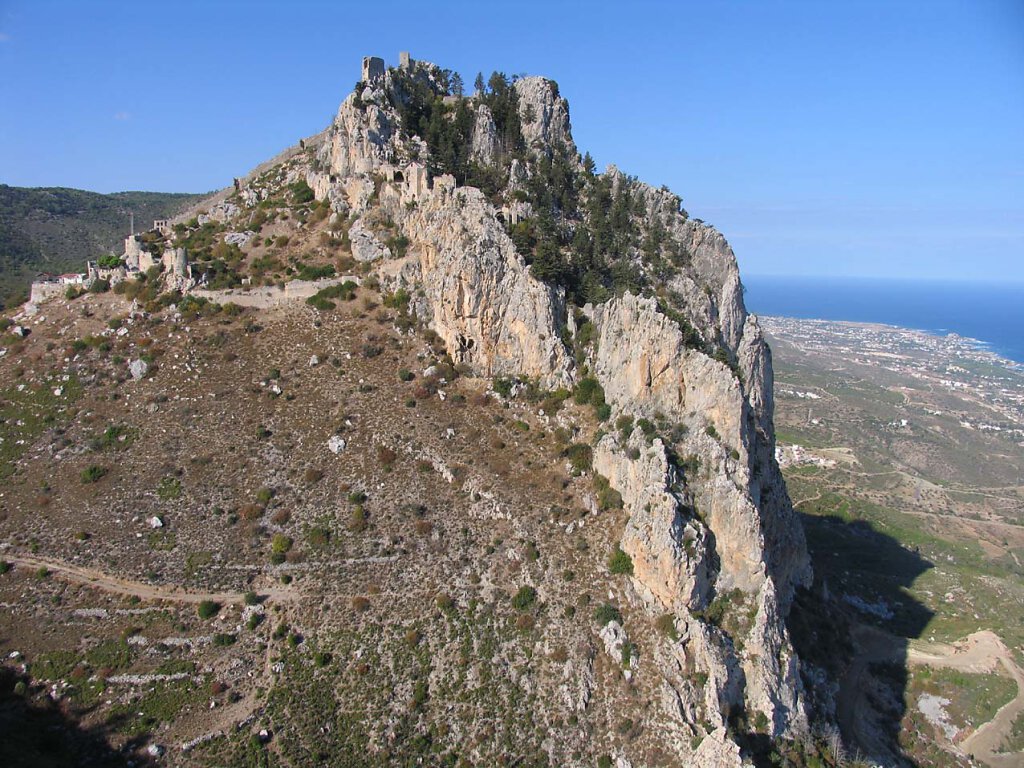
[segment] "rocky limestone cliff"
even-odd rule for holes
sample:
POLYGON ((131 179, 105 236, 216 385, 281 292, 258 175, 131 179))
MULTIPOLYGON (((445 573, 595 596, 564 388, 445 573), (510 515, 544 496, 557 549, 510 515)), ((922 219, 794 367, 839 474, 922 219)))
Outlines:
POLYGON ((568 102, 559 95, 557 85, 544 77, 521 77, 514 85, 519 101, 519 115, 522 126, 522 131, 527 147, 539 151, 545 152, 557 147, 566 150, 572 155, 576 155, 576 147, 572 137, 568 102))
MULTIPOLYGON (((794 589, 810 577, 806 547, 774 456, 771 356, 755 317, 746 314, 735 256, 720 232, 687 217, 676 194, 631 180, 612 167, 603 176, 615 194, 625 191, 641 203, 631 225, 655 233, 675 247, 675 267, 662 281, 638 253, 619 256, 647 281, 649 296, 626 291, 580 308, 594 329, 593 343, 575 357, 565 339, 578 325, 562 287, 538 279, 511 237, 514 222, 535 212, 536 203, 523 201, 545 158, 568 156, 567 172, 580 175, 582 188, 603 178, 588 179, 572 138, 568 106, 552 82, 531 76, 514 82, 522 146, 510 161, 491 107, 471 99, 465 155, 501 182, 491 195, 436 172, 425 190, 410 187, 411 163, 436 162, 426 141, 403 126, 402 110, 409 103, 408 82, 389 70, 382 78, 363 84, 344 101, 306 175, 318 198, 330 200, 337 215, 353 217, 352 232, 363 238, 369 211, 378 207, 410 243, 404 257, 377 248, 369 257, 385 285, 409 291, 415 314, 441 336, 453 358, 481 375, 531 378, 548 388, 568 387, 590 374, 599 381, 614 421, 620 414, 673 427, 673 438, 606 434, 594 446, 594 468, 621 494, 628 517, 620 546, 632 559, 635 590, 653 617, 670 611, 686 630, 679 651, 686 663, 706 675, 708 683, 696 699, 667 662, 662 668, 673 713, 683 728, 693 728, 693 702, 700 699, 706 720, 724 728, 731 714, 764 715, 774 735, 798 733, 807 726, 796 660, 784 626, 794 589), (738 618, 731 622, 708 620, 709 608, 726 606, 738 618)), ((739 753, 721 728, 701 744, 699 764, 736 765, 739 753)), ((435 66, 418 62, 411 76, 434 87, 440 78, 435 66)))
POLYGON ((571 362, 560 337, 561 320, 565 311, 560 291, 533 279, 483 195, 474 188, 436 190, 402 220, 415 245, 400 284, 423 289, 423 315, 444 340, 456 361, 468 364, 486 377, 526 375, 537 377, 544 386, 552 388, 572 384, 571 362))

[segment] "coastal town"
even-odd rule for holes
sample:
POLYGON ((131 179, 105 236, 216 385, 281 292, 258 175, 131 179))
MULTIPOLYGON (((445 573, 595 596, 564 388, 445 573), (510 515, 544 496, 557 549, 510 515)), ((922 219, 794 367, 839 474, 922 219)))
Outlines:
MULTIPOLYGON (((885 325, 775 317, 762 317, 768 336, 786 340, 807 353, 831 360, 834 370, 887 382, 893 391, 903 392, 905 402, 910 403, 910 389, 931 392, 931 404, 920 403, 922 416, 955 417, 963 429, 991 433, 1024 445, 1024 366, 1002 357, 989 349, 982 342, 952 333, 943 335, 885 325), (916 386, 909 388, 903 378, 912 379, 916 386)), ((801 392, 780 384, 777 393, 780 397, 804 400, 814 410, 814 400, 822 398, 822 393, 805 388, 801 392)), ((908 428, 911 422, 902 417, 891 427, 908 428)))

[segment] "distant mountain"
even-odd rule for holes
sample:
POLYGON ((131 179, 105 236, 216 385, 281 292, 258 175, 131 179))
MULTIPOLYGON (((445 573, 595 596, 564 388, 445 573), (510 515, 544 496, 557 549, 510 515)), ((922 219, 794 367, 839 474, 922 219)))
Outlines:
POLYGON ((85 260, 118 247, 129 228, 129 213, 134 213, 136 229, 148 228, 154 219, 171 216, 206 196, 198 194, 143 192, 124 192, 105 194, 67 188, 23 188, 0 185, 0 307, 10 306, 26 298, 32 277, 39 272, 62 272, 81 269, 85 260))

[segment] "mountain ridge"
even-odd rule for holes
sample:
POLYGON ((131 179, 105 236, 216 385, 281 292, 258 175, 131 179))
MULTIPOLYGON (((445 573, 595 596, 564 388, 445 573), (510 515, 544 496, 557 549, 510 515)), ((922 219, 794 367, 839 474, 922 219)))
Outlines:
MULTIPOLYGON (((817 676, 795 654, 785 621, 796 592, 812 584, 806 546, 775 457, 771 356, 755 316, 747 314, 736 258, 722 234, 687 215, 679 197, 610 168, 602 174, 575 148, 567 103, 552 80, 494 75, 466 97, 453 73, 403 54, 397 69, 371 57, 329 127, 138 241, 136 248, 188 253, 189 281, 155 266, 115 284, 113 293, 54 299, 24 313, 28 348, 38 348, 49 323, 121 311, 123 328, 94 331, 71 365, 95 368, 124 392, 149 393, 151 414, 191 402, 196 431, 171 427, 183 445, 223 443, 209 408, 228 408, 231 425, 253 417, 235 410, 255 396, 267 421, 259 425, 253 472, 266 472, 261 503, 236 506, 235 517, 254 521, 256 548, 271 542, 273 566, 320 562, 326 545, 367 549, 360 536, 380 525, 384 552, 421 552, 428 582, 452 585, 436 597, 441 619, 426 605, 373 616, 381 622, 415 622, 417 636, 405 649, 430 648, 437 658, 411 677, 396 671, 388 684, 413 691, 406 716, 340 722, 346 746, 366 740, 365 759, 391 760, 411 735, 470 762, 494 758, 484 735, 467 747, 458 734, 478 731, 479 720, 436 720, 463 700, 443 682, 452 673, 450 621, 488 606, 483 625, 505 638, 498 658, 478 655, 486 640, 465 626, 463 662, 482 691, 494 668, 517 670, 505 692, 543 701, 528 723, 509 723, 504 749, 536 741, 532 762, 577 765, 614 753, 619 766, 695 763, 724 768, 781 754, 820 756, 829 713, 811 710, 806 689, 817 676), (419 424, 444 425, 444 408, 455 409, 444 440, 494 429, 489 446, 504 457, 511 441, 527 459, 521 489, 502 481, 508 467, 490 461, 453 466, 437 436, 409 438, 419 424), (346 533, 333 513, 307 502, 290 455, 309 457, 313 443, 344 459, 313 495, 331 504, 355 504, 346 533), (547 600, 566 600, 578 569, 588 577, 578 597, 609 596, 585 628, 568 604, 560 617, 547 611, 547 600), (215 370, 207 345, 231 345, 221 367, 251 370, 267 359, 276 367, 247 390, 215 370), (303 397, 309 386, 334 433, 296 414, 287 396, 303 397), (498 536, 482 557, 474 547, 481 519, 521 541, 512 549, 498 536), (405 544, 392 518, 401 510, 413 516, 427 544, 405 544), (421 477, 390 478, 402 452, 414 457, 421 477), (322 363, 329 358, 344 386, 332 393, 322 363), (288 298, 291 282, 311 286, 304 304, 288 298), (203 396, 206 375, 232 396, 203 396), (173 365, 143 349, 173 347, 173 365), (620 734, 585 747, 592 734, 614 728, 620 734), (315 527, 318 543, 289 553, 315 527), (265 518, 278 503, 290 504, 289 514, 265 518), (565 476, 546 480, 537 460, 565 476), (105 336, 119 349, 115 360, 103 351, 105 336), (533 717, 548 737, 532 739, 533 717), (506 546, 506 564, 487 557, 506 546), (590 705, 607 693, 609 710, 590 705)), ((350 664, 353 638, 334 624, 327 594, 338 587, 325 578, 305 578, 298 589, 315 612, 288 618, 309 646, 332 648, 350 664)), ((217 462, 200 462, 160 480, 182 493, 178 475, 195 487, 181 498, 196 517, 175 522, 183 538, 201 535, 201 500, 237 483, 217 462)), ((292 732, 280 745, 287 762, 300 762, 314 737, 291 715, 301 704, 279 679, 260 712, 292 732)), ((137 477, 126 471, 119 499, 145 498, 137 477)), ((214 559, 245 556, 225 535, 214 559)), ((296 676, 308 658, 282 651, 296 676)), ((357 614, 367 610, 364 595, 348 595, 357 614)), ((385 572, 379 589, 408 583, 385 572)))

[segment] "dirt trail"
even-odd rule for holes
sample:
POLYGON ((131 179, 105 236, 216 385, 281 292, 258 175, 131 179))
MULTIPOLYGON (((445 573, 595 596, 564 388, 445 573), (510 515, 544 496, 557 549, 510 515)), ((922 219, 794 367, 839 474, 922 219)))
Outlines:
POLYGON ((910 650, 909 661, 913 664, 924 664, 929 666, 949 668, 971 673, 994 673, 1001 664, 1017 685, 1017 696, 997 711, 994 717, 975 731, 959 744, 960 749, 993 768, 1019 768, 1024 762, 1024 756, 1018 753, 1011 754, 997 752, 1005 738, 1010 732, 1013 722, 1024 710, 1024 673, 1016 663, 1012 654, 996 634, 986 629, 969 635, 966 639, 951 646, 936 644, 910 650))
MULTIPOLYGON (((198 603, 209 600, 222 603, 243 603, 245 592, 198 592, 175 586, 152 585, 110 575, 98 570, 69 564, 59 561, 28 555, 7 553, 4 558, 15 565, 36 570, 45 568, 55 575, 71 582, 88 586, 108 592, 148 600, 160 600, 181 603, 198 603)), ((293 590, 280 586, 270 586, 252 590, 272 601, 287 602, 295 599, 297 595, 293 590)))
POLYGON ((919 644, 908 649, 905 641, 869 626, 859 625, 854 628, 853 633, 858 652, 843 678, 837 700, 837 716, 845 739, 869 754, 883 754, 885 750, 879 736, 861 715, 871 710, 867 700, 870 664, 882 662, 903 663, 953 669, 973 674, 994 673, 1001 665, 1017 684, 1017 696, 997 711, 995 716, 954 747, 958 752, 971 755, 992 768, 1022 768, 1024 757, 1018 753, 1001 753, 997 751, 1011 730, 1014 721, 1024 710, 1024 672, 1016 663, 1011 652, 996 634, 988 630, 979 631, 954 644, 919 644))

